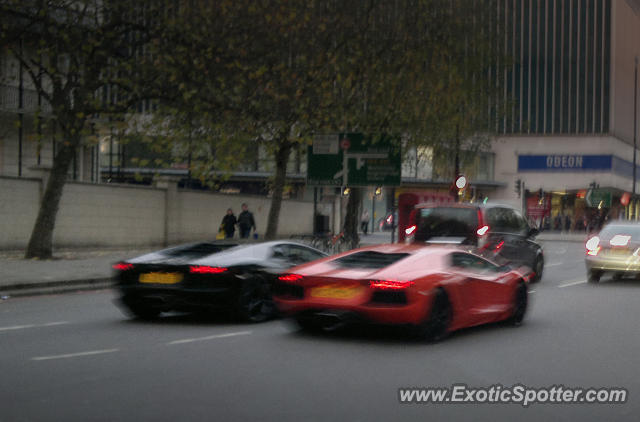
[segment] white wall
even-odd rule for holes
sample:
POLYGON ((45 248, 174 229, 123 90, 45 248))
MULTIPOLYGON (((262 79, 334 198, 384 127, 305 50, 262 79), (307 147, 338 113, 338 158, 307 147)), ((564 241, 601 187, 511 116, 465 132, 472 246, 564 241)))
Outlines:
POLYGON ((23 179, 0 177, 0 248, 9 249, 15 249, 25 247, 36 219, 38 210, 38 206, 40 199, 40 189, 41 181, 37 179, 23 179))
POLYGON ((54 232, 54 245, 80 246, 84 245, 93 246, 160 244, 164 242, 165 191, 160 189, 76 183, 67 183, 64 189, 54 232))
MULTIPOLYGON (((227 195, 193 191, 177 191, 176 202, 170 205, 174 210, 176 217, 174 221, 170 222, 172 237, 174 241, 183 241, 204 236, 208 238, 214 237, 228 208, 231 208, 237 217, 242 210, 241 203, 247 203, 249 210, 253 213, 259 235, 263 236, 266 230, 271 199, 257 196, 247 196, 227 195)), ((281 207, 278 230, 278 235, 289 236, 293 234, 305 234, 312 233, 313 203, 289 200, 284 200, 281 207)))
MULTIPOLYGON (((254 214, 258 231, 262 237, 265 233, 271 200, 263 197, 228 195, 196 191, 177 190, 174 183, 165 188, 160 188, 68 182, 64 189, 54 232, 54 247, 107 247, 160 245, 215 238, 218 228, 227 208, 231 207, 237 215, 241 210, 241 204, 246 203, 254 214)), ((42 188, 41 180, 0 176, 0 249, 22 249, 26 247, 38 212, 42 188)), ((278 235, 307 234, 312 233, 313 202, 283 200, 278 235)))

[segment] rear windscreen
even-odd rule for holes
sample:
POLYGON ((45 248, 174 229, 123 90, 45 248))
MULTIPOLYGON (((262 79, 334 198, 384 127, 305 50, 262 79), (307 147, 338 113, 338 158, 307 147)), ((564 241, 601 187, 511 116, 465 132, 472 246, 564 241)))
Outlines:
POLYGON ((238 245, 230 243, 222 243, 218 244, 212 243, 199 243, 197 244, 185 245, 161 251, 162 255, 173 257, 181 257, 191 259, 196 259, 217 253, 238 245))
POLYGON ((406 253, 384 253, 372 251, 365 251, 363 252, 359 252, 337 259, 333 262, 343 267, 352 268, 375 269, 380 269, 389 266, 410 255, 406 253))
POLYGON ((415 238, 418 241, 425 241, 435 237, 460 237, 467 238, 472 237, 477 229, 478 223, 477 209, 473 208, 439 207, 419 209, 417 217, 417 228, 415 238))
POLYGON ((599 234, 600 239, 610 239, 614 236, 618 234, 631 236, 634 241, 640 241, 640 225, 619 225, 616 224, 612 225, 605 226, 599 234))

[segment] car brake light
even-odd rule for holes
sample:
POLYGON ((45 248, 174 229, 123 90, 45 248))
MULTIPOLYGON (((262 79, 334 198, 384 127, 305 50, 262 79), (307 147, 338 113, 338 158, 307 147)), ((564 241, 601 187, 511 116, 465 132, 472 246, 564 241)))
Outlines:
POLYGON ((416 226, 414 225, 413 225, 409 227, 405 230, 406 235, 410 235, 416 230, 416 226))
POLYGON ((477 230, 477 234, 480 236, 482 236, 486 234, 489 230, 491 228, 487 225, 485 225, 483 226, 477 230))
POLYGON ((587 250, 587 255, 594 256, 596 256, 599 252, 601 248, 599 245, 600 240, 598 236, 595 236, 591 238, 586 242, 585 246, 587 250))
POLYGON ((613 237, 610 241, 610 245, 615 246, 624 246, 628 245, 629 241, 632 237, 628 235, 622 235, 618 234, 613 237))
POLYGON ((200 266, 190 266, 190 273, 199 274, 216 274, 223 273, 229 270, 225 267, 200 266))
POLYGON ((302 275, 298 274, 286 274, 278 277, 278 280, 286 282, 295 282, 300 280, 304 277, 302 275))
POLYGON ((494 252, 498 252, 503 247, 505 242, 504 241, 504 240, 500 241, 494 248, 494 252))
POLYGON ((371 280, 369 283, 370 288, 384 290, 398 290, 407 288, 414 285, 416 283, 413 281, 389 280, 371 280))
POLYGON ((120 271, 126 271, 130 270, 134 268, 133 264, 120 262, 122 263, 113 264, 113 269, 120 271))

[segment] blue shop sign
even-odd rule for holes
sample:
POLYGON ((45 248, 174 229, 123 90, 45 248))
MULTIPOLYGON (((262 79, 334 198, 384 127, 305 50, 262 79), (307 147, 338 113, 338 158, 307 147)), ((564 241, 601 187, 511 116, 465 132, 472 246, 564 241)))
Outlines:
POLYGON ((563 154, 555 155, 518 155, 518 171, 581 171, 608 170, 612 170, 612 155, 585 155, 563 154))

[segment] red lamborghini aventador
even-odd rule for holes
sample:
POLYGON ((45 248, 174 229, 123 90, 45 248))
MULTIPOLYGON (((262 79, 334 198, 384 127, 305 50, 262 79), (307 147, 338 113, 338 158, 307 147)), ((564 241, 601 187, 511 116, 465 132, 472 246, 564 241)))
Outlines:
POLYGON ((421 336, 437 340, 453 330, 507 319, 518 325, 522 321, 527 307, 527 284, 532 273, 526 266, 518 269, 500 265, 460 247, 449 246, 388 244, 362 248, 295 267, 279 277, 273 288, 274 299, 281 314, 293 318, 302 328, 310 330, 331 330, 350 322, 364 322, 410 326, 421 336))

